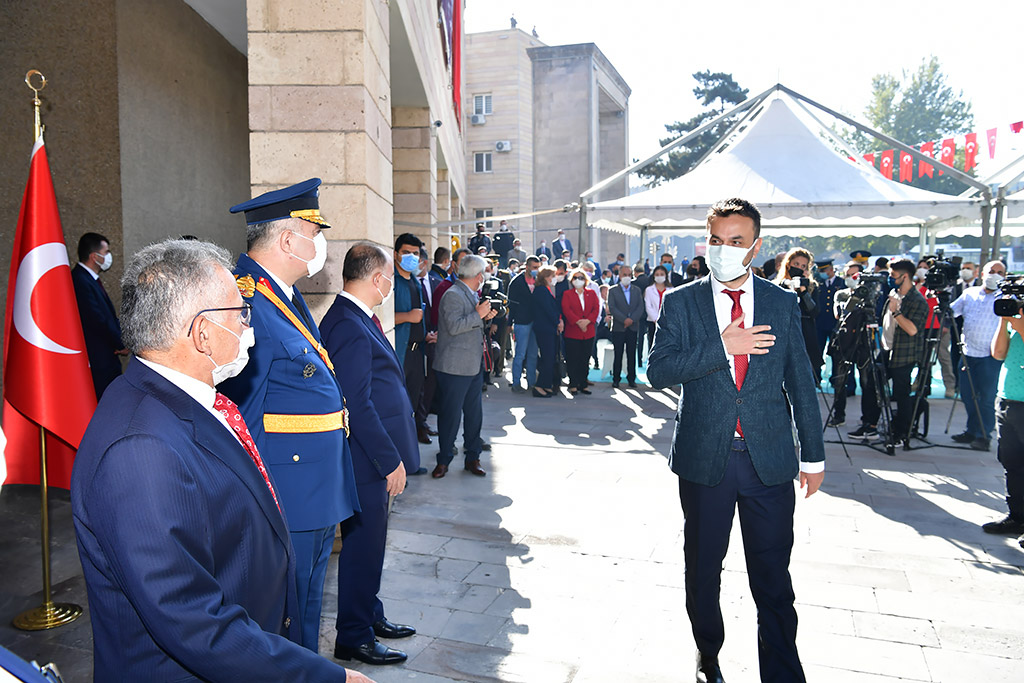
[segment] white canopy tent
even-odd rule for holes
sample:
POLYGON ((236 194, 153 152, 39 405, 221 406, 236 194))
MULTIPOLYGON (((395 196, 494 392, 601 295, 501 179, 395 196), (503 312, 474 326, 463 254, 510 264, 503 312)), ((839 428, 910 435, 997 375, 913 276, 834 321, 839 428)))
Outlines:
POLYGON ((763 228, 766 232, 805 236, 839 233, 853 235, 917 235, 924 229, 955 218, 977 216, 984 199, 952 196, 923 190, 887 179, 871 166, 839 153, 844 144, 798 101, 783 91, 776 91, 754 106, 735 129, 733 140, 726 139, 689 173, 653 189, 613 200, 594 203, 587 207, 588 222, 602 228, 637 235, 644 229, 702 232, 709 205, 728 195, 741 196, 756 203, 763 214, 763 228))

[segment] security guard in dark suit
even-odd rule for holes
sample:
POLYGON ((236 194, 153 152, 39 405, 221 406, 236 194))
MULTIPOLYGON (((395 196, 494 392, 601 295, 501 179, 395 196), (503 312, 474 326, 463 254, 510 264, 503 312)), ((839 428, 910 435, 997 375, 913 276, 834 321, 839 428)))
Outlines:
POLYGON ((337 524, 360 510, 348 441, 348 411, 330 358, 321 343, 319 331, 295 283, 303 276, 313 276, 326 262, 326 240, 320 230, 330 227, 318 214, 318 177, 287 188, 267 193, 231 208, 231 213, 246 213, 248 253, 240 256, 234 272, 242 297, 252 305, 252 321, 256 342, 243 373, 219 386, 222 392, 235 401, 277 485, 296 556, 296 581, 303 645, 317 652, 324 580, 337 524))
POLYGON ((112 261, 107 238, 97 233, 87 232, 80 238, 77 249, 79 262, 72 270, 72 278, 97 400, 101 397, 107 386, 122 373, 122 368, 118 356, 127 354, 121 339, 121 328, 113 305, 100 279, 100 274, 110 268, 112 261))

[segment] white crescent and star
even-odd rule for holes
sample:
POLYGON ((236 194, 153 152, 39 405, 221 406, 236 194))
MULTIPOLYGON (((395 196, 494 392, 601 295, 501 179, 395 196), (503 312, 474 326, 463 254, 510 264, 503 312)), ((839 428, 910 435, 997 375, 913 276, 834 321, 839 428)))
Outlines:
POLYGON ((37 284, 46 273, 55 268, 69 266, 65 244, 57 242, 52 242, 35 247, 25 255, 19 266, 16 281, 12 317, 15 328, 21 337, 31 344, 43 350, 61 354, 71 355, 81 353, 81 350, 70 349, 59 344, 51 339, 41 330, 32 316, 31 305, 32 295, 37 284))

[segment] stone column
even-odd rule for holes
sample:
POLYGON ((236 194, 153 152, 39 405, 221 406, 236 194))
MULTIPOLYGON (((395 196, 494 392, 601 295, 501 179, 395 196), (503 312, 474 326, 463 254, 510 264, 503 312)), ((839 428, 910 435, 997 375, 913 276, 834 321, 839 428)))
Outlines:
MULTIPOLYGON (((444 223, 452 220, 451 215, 452 200, 451 183, 449 179, 448 169, 443 169, 439 168, 437 172, 436 195, 437 214, 436 219, 436 223, 444 223)), ((442 228, 438 229, 437 239, 435 247, 443 246, 450 249, 450 241, 447 236, 451 228, 442 228)))
POLYGON ((341 0, 337 2, 296 3, 290 0, 247 0, 248 32, 250 171, 253 195, 316 176, 323 180, 320 197, 321 212, 333 227, 324 233, 328 240, 328 261, 317 277, 297 283, 318 321, 342 287, 341 271, 345 252, 355 240, 372 240, 390 249, 393 241, 389 26, 388 4, 370 0, 341 0))
MULTIPOLYGON (((437 189, 438 173, 432 122, 429 107, 396 107, 392 109, 393 135, 394 219, 429 226, 436 222, 438 211, 437 189)), ((423 240, 429 253, 437 246, 437 229, 396 225, 395 233, 409 232, 417 235, 423 240)))

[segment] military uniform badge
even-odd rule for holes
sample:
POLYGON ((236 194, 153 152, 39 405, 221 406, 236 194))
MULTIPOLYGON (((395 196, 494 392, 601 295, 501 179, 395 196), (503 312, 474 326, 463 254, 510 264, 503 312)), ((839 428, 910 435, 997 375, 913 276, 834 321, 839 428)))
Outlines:
POLYGON ((244 276, 240 276, 236 278, 236 284, 242 297, 245 298, 251 298, 254 296, 256 287, 255 281, 251 275, 246 275, 244 276))

